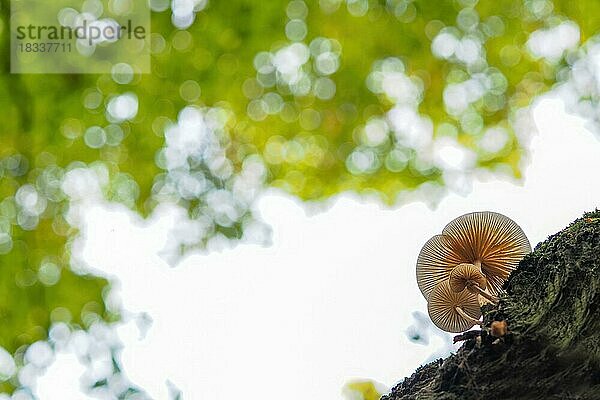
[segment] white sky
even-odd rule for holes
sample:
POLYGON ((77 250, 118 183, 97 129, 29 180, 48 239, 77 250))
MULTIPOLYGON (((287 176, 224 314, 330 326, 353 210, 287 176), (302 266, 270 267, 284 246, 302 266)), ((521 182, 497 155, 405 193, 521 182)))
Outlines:
MULTIPOLYGON (((328 210, 308 216, 301 204, 280 192, 269 192, 257 203, 263 218, 274 230, 272 247, 244 245, 208 255, 192 255, 171 269, 157 253, 163 248, 172 222, 171 211, 162 209, 146 222, 116 206, 100 205, 86 208, 80 254, 91 267, 120 280, 119 293, 125 308, 133 313, 146 312, 154 322, 143 338, 134 320, 127 321, 117 328, 125 344, 122 361, 129 378, 157 399, 168 399, 167 380, 182 390, 185 399, 222 400, 242 393, 246 400, 276 400, 284 393, 287 400, 339 400, 342 384, 354 377, 371 378, 390 386, 429 359, 433 352, 447 351, 447 336, 432 334, 428 347, 408 341, 405 331, 414 322, 411 313, 417 310, 426 313, 426 306, 414 279, 415 260, 423 243, 457 215, 478 210, 492 210, 506 214, 519 223, 534 245, 587 211, 600 206, 600 141, 583 128, 580 120, 564 113, 561 101, 545 99, 534 110, 539 131, 530 144, 530 163, 525 169, 525 182, 520 184, 495 180, 474 182, 472 192, 465 197, 450 193, 434 211, 421 203, 412 203, 390 210, 373 203, 364 203, 351 196, 340 196, 328 210)), ((61 354, 37 384, 37 394, 41 400, 86 399, 78 390, 82 369, 71 355, 61 354)))

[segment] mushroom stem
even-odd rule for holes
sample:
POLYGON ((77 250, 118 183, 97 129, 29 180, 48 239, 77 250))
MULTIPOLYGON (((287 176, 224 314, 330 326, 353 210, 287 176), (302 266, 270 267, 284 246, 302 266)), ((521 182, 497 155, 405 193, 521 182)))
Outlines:
POLYGON ((470 284, 469 286, 468 284, 468 289, 472 291, 477 293, 491 302, 496 305, 499 301, 497 297, 490 294, 481 289, 477 284, 470 284))
POLYGON ((480 260, 475 260, 473 263, 473 265, 479 269, 481 272, 481 266, 482 264, 480 260))
POLYGON ((455 308, 456 312, 462 316, 464 318, 477 325, 481 326, 482 324, 482 322, 474 318, 466 313, 461 307, 457 306, 455 308))

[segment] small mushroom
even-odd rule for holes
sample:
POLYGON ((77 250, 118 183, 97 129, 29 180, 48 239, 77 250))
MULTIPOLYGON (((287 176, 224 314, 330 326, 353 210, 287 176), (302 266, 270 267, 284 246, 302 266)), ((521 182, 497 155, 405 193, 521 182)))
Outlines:
POLYGON ((428 301, 428 312, 432 321, 436 326, 445 331, 455 333, 463 332, 471 328, 475 325, 481 325, 479 319, 482 315, 478 300, 478 295, 468 290, 464 290, 460 292, 453 291, 450 286, 449 280, 445 280, 437 284, 431 292, 428 301))
POLYGON ((427 241, 420 252, 417 262, 417 283, 426 300, 437 283, 448 279, 452 270, 460 264, 469 263, 480 269, 486 280, 487 291, 493 296, 500 294, 502 286, 505 281, 521 259, 532 250, 527 238, 521 228, 509 218, 501 214, 493 212, 474 212, 459 217, 450 222, 443 230, 441 235, 436 235, 427 241))
POLYGON ((493 321, 491 324, 490 328, 490 332, 491 336, 499 338, 500 337, 502 337, 506 335, 508 331, 508 329, 506 321, 502 320, 503 321, 493 321))
POLYGON ((498 299, 485 291, 487 284, 487 280, 479 268, 472 264, 466 263, 462 263, 455 267, 450 274, 449 281, 451 288, 454 292, 460 292, 466 289, 481 296, 490 302, 497 303, 498 299))

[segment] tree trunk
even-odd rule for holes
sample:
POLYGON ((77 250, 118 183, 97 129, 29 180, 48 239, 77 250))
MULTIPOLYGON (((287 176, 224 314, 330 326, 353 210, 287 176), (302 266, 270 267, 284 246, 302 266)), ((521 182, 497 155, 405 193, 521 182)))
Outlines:
POLYGON ((560 232, 550 237, 522 260, 505 285, 506 292, 497 307, 489 306, 484 308, 484 327, 480 335, 469 334, 467 339, 457 353, 418 368, 414 374, 397 385, 381 400, 418 399, 460 400, 467 399, 585 399, 600 400, 600 210, 585 215, 560 232), (508 323, 508 333, 501 337, 491 336, 490 326, 492 322, 504 320, 508 323))

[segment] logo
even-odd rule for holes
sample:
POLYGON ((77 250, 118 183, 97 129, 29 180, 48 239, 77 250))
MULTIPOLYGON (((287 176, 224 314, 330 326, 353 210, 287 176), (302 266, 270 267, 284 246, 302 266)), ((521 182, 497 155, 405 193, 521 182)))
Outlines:
POLYGON ((50 2, 46 0, 11 0, 11 73, 110 73, 115 66, 128 65, 133 73, 150 73, 150 10, 145 0, 54 0, 50 2))

